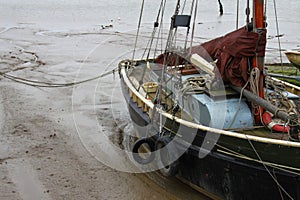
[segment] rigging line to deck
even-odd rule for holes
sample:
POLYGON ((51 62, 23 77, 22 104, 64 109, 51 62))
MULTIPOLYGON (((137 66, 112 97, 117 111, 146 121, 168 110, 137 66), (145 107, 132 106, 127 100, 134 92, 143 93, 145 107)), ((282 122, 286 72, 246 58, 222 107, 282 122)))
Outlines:
POLYGON ((239 25, 239 6, 240 8, 239 3, 240 0, 237 0, 237 9, 236 13, 237 11, 236 16, 236 31, 238 29, 239 25))
POLYGON ((240 155, 232 153, 227 152, 222 150, 218 150, 218 152, 226 154, 231 156, 235 156, 237 158, 244 159, 255 162, 262 164, 266 164, 266 166, 271 167, 275 169, 276 169, 289 173, 299 176, 300 174, 300 173, 298 173, 290 170, 295 170, 299 171, 299 169, 290 167, 288 167, 276 164, 263 161, 262 162, 256 159, 253 159, 249 157, 242 155, 240 155), (285 168, 282 167, 287 167, 285 168))
MULTIPOLYGON (((240 95, 238 103, 238 107, 234 116, 232 120, 231 121, 230 126, 229 124, 228 129, 230 129, 234 123, 237 117, 239 110, 240 110, 241 102, 243 95, 242 96, 243 92, 241 92, 240 95)), ((247 82, 242 89, 242 91, 245 90, 250 81, 250 80, 249 78, 247 82)))
MULTIPOLYGON (((280 35, 279 32, 279 27, 278 18, 277 9, 276 0, 273 0, 274 8, 275 20, 276 18, 275 22, 276 20, 276 27, 277 35, 279 36, 280 35)), ((280 37, 278 37, 277 37, 278 41, 279 52, 280 56, 280 60, 282 72, 283 72, 283 60, 282 56, 281 43, 280 37)))
POLYGON ((198 1, 196 1, 195 9, 194 14, 194 18, 193 20, 192 31, 190 45, 190 53, 189 51, 190 55, 192 53, 193 39, 194 41, 195 31, 196 20, 198 8, 198 1))
POLYGON ((163 9, 164 4, 163 0, 161 0, 160 8, 159 8, 156 20, 154 23, 154 24, 150 40, 149 40, 142 57, 146 54, 147 48, 148 50, 147 56, 147 60, 149 59, 152 47, 156 32, 157 32, 157 28, 159 27, 159 19, 161 15, 162 12, 165 12, 163 11, 164 7, 163 9))
POLYGON ((138 41, 140 31, 142 19, 144 7, 145 0, 143 0, 142 3, 140 13, 139 19, 137 32, 136 35, 134 48, 132 58, 132 60, 134 60, 136 49, 138 41))
MULTIPOLYGON (((284 200, 284 198, 281 190, 277 185, 279 193, 282 200, 284 200)), ((278 180, 274 170, 273 168, 273 174, 276 179, 277 180, 278 180)))
POLYGON ((272 174, 266 165, 263 161, 255 148, 253 144, 246 134, 245 135, 248 141, 251 146, 251 147, 260 161, 262 162, 262 164, 268 173, 277 185, 289 198, 290 199, 292 199, 293 200, 293 199, 290 194, 286 191, 278 181, 272 174))
POLYGON ((217 151, 230 155, 237 157, 237 158, 246 159, 250 161, 257 162, 262 164, 262 163, 266 164, 266 165, 283 171, 296 175, 300 175, 300 169, 288 166, 281 165, 264 161, 260 161, 247 156, 232 150, 225 147, 219 144, 215 144, 221 149, 218 149, 217 151), (293 170, 295 171, 290 171, 293 170), (294 172, 297 171, 299 172, 294 172), (221 150, 222 149, 224 150, 221 150))

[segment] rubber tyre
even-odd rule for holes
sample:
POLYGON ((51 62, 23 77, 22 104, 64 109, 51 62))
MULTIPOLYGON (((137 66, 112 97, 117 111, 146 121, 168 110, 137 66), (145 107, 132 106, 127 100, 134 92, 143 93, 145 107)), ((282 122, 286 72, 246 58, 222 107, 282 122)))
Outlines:
POLYGON ((174 176, 178 173, 179 165, 179 158, 176 147, 175 146, 173 143, 170 143, 172 139, 170 137, 166 136, 159 138, 156 143, 155 147, 157 154, 157 163, 161 173, 165 176, 168 177, 174 176), (158 150, 162 148, 164 148, 162 150, 158 150))
POLYGON ((134 145, 132 151, 134 160, 138 163, 144 165, 151 163, 154 159, 155 157, 154 153, 155 149, 155 144, 152 138, 142 138, 138 140, 137 140, 134 145), (138 153, 139 148, 144 144, 147 144, 149 147, 151 152, 150 154, 147 158, 143 158, 141 157, 139 151, 138 153))

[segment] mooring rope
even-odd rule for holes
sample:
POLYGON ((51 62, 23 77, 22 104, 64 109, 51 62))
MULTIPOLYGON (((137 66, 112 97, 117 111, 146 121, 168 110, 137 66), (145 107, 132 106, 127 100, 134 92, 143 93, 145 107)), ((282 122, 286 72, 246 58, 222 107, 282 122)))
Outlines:
POLYGON ((12 75, 8 73, 4 73, 0 74, 0 76, 4 77, 13 81, 27 85, 35 87, 44 87, 51 88, 68 87, 73 86, 88 82, 104 77, 110 74, 114 74, 117 71, 118 67, 114 69, 98 76, 84 80, 76 82, 64 83, 57 83, 38 81, 32 80, 19 77, 12 75))

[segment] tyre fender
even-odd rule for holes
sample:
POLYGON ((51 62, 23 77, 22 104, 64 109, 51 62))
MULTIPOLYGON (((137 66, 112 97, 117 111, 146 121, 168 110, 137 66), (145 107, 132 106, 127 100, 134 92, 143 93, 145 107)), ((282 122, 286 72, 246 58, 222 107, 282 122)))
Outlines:
POLYGON ((160 171, 163 175, 168 177, 176 175, 178 171, 179 167, 179 157, 178 152, 174 144, 171 142, 172 140, 170 137, 166 136, 162 137, 160 137, 156 142, 155 149, 156 147, 157 160, 157 164, 160 169, 160 171))
POLYGON ((155 143, 152 138, 140 138, 142 139, 138 139, 135 143, 132 150, 134 160, 138 163, 144 165, 151 163, 154 159, 155 157, 154 153, 155 149, 155 143), (150 155, 144 158, 145 157, 141 157, 141 152, 140 154, 139 150, 143 144, 146 144, 150 150, 150 155))

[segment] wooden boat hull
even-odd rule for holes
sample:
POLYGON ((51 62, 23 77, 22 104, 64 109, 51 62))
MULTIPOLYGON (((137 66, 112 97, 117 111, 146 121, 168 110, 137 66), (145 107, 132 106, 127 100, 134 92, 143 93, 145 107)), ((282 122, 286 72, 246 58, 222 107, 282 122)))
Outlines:
MULTIPOLYGON (((260 140, 259 137, 243 136, 239 137, 234 133, 220 131, 220 132, 209 131, 210 129, 189 126, 189 125, 164 116, 164 127, 167 130, 175 130, 176 134, 184 136, 175 142, 177 149, 187 149, 179 159, 178 176, 184 179, 190 183, 203 189, 214 196, 223 199, 277 199, 288 198, 288 195, 294 199, 300 199, 300 148, 299 143, 289 143, 288 145, 284 143, 271 143, 268 141, 260 140), (186 133, 196 133, 195 137, 191 145, 187 147, 187 143, 185 140, 186 133), (205 139, 208 134, 221 134, 216 141, 205 139), (200 148, 206 142, 216 145, 211 149, 200 148), (203 154, 208 154, 202 158, 203 154)), ((132 120, 140 126, 146 126, 150 124, 150 118, 147 112, 143 112, 143 105, 138 105, 137 100, 130 93, 134 93, 133 88, 128 81, 124 70, 121 74, 121 81, 122 91, 127 103, 132 120)), ((142 135, 145 133, 138 133, 142 135)))
MULTIPOLYGON (((281 199, 281 193, 285 193, 277 187, 276 180, 284 190, 294 199, 300 199, 299 186, 299 177, 293 175, 270 167, 268 167, 269 172, 262 164, 260 165, 255 162, 235 159, 230 156, 226 156, 220 153, 213 152, 201 160, 196 157, 189 154, 182 156, 180 160, 181 166, 180 165, 179 175, 189 181, 198 186, 203 188, 207 191, 216 195, 222 199, 281 199), (273 177, 269 176, 271 172, 273 177)), ((288 199, 287 195, 283 194, 284 199, 288 199)))
POLYGON ((300 52, 296 51, 286 51, 284 52, 288 59, 293 65, 299 69, 300 69, 300 52))

